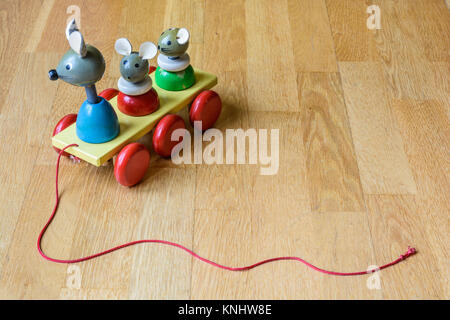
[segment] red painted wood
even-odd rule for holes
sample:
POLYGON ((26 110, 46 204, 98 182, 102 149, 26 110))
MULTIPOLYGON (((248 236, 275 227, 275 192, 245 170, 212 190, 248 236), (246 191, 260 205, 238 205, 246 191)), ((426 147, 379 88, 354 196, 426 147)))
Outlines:
POLYGON ((121 92, 119 92, 117 100, 117 105, 120 111, 127 115, 134 116, 142 116, 150 114, 157 110, 159 105, 159 99, 156 90, 153 88, 144 94, 136 96, 127 95, 121 92))
POLYGON ((177 129, 185 129, 185 125, 184 121, 180 116, 173 114, 168 114, 161 119, 157 125, 154 132, 153 137, 153 147, 156 153, 163 157, 170 157, 173 147, 182 141, 183 137, 181 137, 176 141, 171 141, 171 136, 173 131, 177 129))
POLYGON ((145 174, 149 166, 150 160, 150 153, 146 147, 142 144, 138 143, 131 143, 126 146, 122 149, 118 155, 115 163, 114 172, 115 177, 119 184, 130 187, 136 184, 141 181, 145 174))
POLYGON ((211 90, 207 90, 200 93, 194 100, 191 106, 189 114, 190 121, 193 126, 194 121, 202 121, 202 131, 206 130, 212 127, 215 123, 220 115, 222 103, 220 98, 218 94, 211 90))
POLYGON ((154 66, 150 66, 149 69, 149 74, 150 74, 156 70, 156 67, 154 66))
MULTIPOLYGON (((77 116, 77 114, 68 114, 59 120, 53 131, 52 137, 53 136, 54 136, 72 124, 76 122, 77 116)), ((66 152, 63 152, 63 156, 69 157, 71 155, 66 152)), ((60 151, 60 149, 53 147, 56 151, 58 154, 60 151)))
POLYGON ((118 95, 119 91, 117 89, 111 88, 109 88, 104 90, 98 95, 100 96, 109 101, 109 100, 118 95))

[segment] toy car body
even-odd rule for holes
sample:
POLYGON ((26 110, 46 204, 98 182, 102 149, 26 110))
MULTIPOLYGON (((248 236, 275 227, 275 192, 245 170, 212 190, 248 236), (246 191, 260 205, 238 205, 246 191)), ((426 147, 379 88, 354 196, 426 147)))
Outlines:
POLYGON ((96 166, 100 166, 117 154, 128 144, 136 141, 143 136, 151 131, 165 115, 176 113, 188 105, 201 93, 211 88, 217 84, 217 78, 215 75, 196 69, 195 72, 196 83, 191 87, 181 91, 168 91, 158 87, 154 79, 155 73, 151 72, 151 76, 153 83, 153 88, 157 91, 160 103, 159 108, 154 112, 148 115, 136 117, 127 115, 121 112, 117 106, 117 95, 118 91, 115 89, 106 89, 100 95, 109 101, 117 114, 120 125, 120 132, 118 136, 112 140, 104 143, 95 144, 84 142, 77 137, 76 130, 76 125, 74 122, 67 127, 57 130, 58 125, 52 138, 52 143, 55 148, 61 149, 72 144, 77 144, 78 146, 71 147, 65 150, 67 153, 96 166))

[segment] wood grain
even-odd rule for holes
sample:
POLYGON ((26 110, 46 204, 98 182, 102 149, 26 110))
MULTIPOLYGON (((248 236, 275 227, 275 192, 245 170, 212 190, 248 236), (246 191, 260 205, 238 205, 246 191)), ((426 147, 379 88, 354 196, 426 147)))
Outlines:
POLYGON ((418 31, 422 41, 422 45, 425 51, 425 55, 429 61, 438 62, 444 61, 449 62, 450 60, 450 53, 448 49, 450 44, 450 22, 449 24, 450 12, 443 1, 435 0, 430 1, 424 0, 415 1, 412 8, 414 11, 415 20, 418 26, 418 31))
MULTIPOLYGON (((436 266, 442 279, 449 279, 449 271, 447 267, 449 258, 446 248, 448 240, 447 235, 450 223, 448 213, 449 209, 450 179, 448 170, 449 130, 449 121, 445 106, 441 101, 428 100, 424 101, 395 101, 394 109, 403 138, 407 142, 405 150, 408 156, 415 175, 414 179, 418 182, 417 209, 425 221, 418 222, 417 228, 421 228, 421 222, 427 230, 427 237, 430 250, 429 254, 435 256, 436 266)), ((445 296, 448 300, 450 293, 449 281, 440 282, 438 277, 426 277, 438 289, 435 297, 445 296)))
POLYGON ((449 228, 448 217, 442 216, 442 211, 435 212, 421 203, 420 198, 412 195, 367 195, 366 200, 371 235, 374 235, 373 241, 377 244, 375 248, 376 260, 376 265, 381 265, 385 261, 399 252, 405 252, 408 244, 415 247, 419 250, 414 263, 407 261, 401 270, 397 269, 391 269, 381 275, 381 291, 384 299, 436 299, 448 297, 448 282, 444 279, 448 279, 448 255, 445 250, 446 242, 445 238, 441 238, 449 228), (395 285, 402 282, 401 286, 395 285))
POLYGON ((300 74, 298 80, 301 97, 299 97, 301 108, 303 135, 306 157, 307 175, 310 188, 312 210, 321 212, 332 211, 364 211, 364 204, 358 166, 355 153, 340 80, 338 73, 310 73, 308 74, 300 74))
POLYGON ((47 126, 50 107, 53 101, 57 86, 46 81, 46 69, 51 60, 58 57, 51 54, 34 55, 24 54, 16 61, 19 67, 30 71, 31 77, 25 73, 16 73, 11 84, 12 89, 8 94, 0 120, 0 130, 2 136, 14 136, 13 143, 2 143, 0 149, 4 160, 0 174, 1 179, 8 188, 0 188, 0 194, 2 201, 2 218, 0 223, 1 245, 0 269, 4 262, 6 252, 9 248, 17 222, 28 188, 36 157, 39 153, 41 147, 45 140, 46 132, 41 129, 47 126), (41 90, 36 90, 37 86, 41 90))
POLYGON ((25 1, 5 0, 0 3, 0 25, 2 31, 0 35, 0 65, 0 88, 2 95, 0 101, 0 114, 3 114, 4 105, 6 101, 7 93, 10 89, 10 85, 15 78, 18 69, 21 55, 23 55, 27 41, 31 34, 35 21, 38 16, 39 10, 42 1, 25 1))
POLYGON ((268 0, 251 0, 245 2, 245 9, 247 61, 248 95, 248 106, 250 110, 257 111, 298 111, 298 104, 295 72, 293 72, 295 63, 292 41, 288 17, 288 6, 286 1, 275 2, 268 0), (260 94, 261 89, 271 93, 265 96, 260 94), (272 25, 276 25, 276 33, 272 29, 272 25))
MULTIPOLYGON (((376 49, 375 34, 379 31, 375 30, 368 30, 366 22, 369 15, 366 11, 368 6, 377 3, 376 1, 369 2, 365 0, 343 0, 339 1, 333 0, 327 0, 326 3, 328 15, 336 52, 337 61, 375 61, 379 59, 378 53, 376 49)), ((385 19, 384 16, 384 11, 381 11, 381 21, 383 29, 385 19)))
POLYGON ((340 67, 343 86, 352 133, 364 192, 370 194, 393 194, 416 193, 416 186, 403 147, 403 143, 396 124, 389 101, 386 96, 383 78, 379 71, 380 65, 372 62, 365 63, 341 62, 340 67))
POLYGON ((288 0, 289 19, 293 46, 293 50, 296 63, 296 70, 299 72, 337 72, 336 56, 327 13, 327 8, 324 1, 310 0, 302 1, 288 0))
POLYGON ((31 33, 28 39, 27 45, 25 51, 29 53, 35 52, 37 47, 38 46, 44 32, 45 25, 49 19, 50 13, 55 3, 54 0, 44 1, 40 9, 39 10, 39 14, 34 25, 31 33))
MULTIPOLYGON (((450 110, 449 11, 442 0, 303 0, 299 1, 233 0, 208 1, 154 0, 69 1, 5 0, 0 3, 0 88, 2 93, 0 107, 0 298, 10 299, 448 299, 450 295, 447 245, 450 209, 448 164, 450 131, 449 120, 450 110), (371 276, 339 278, 320 274, 296 262, 286 261, 262 266, 252 271, 235 273, 213 268, 172 247, 160 245, 139 245, 77 265, 55 264, 42 259, 36 252, 36 240, 53 207, 56 152, 49 146, 53 127, 64 114, 76 112, 86 95, 83 90, 61 82, 49 82, 47 73, 69 48, 64 33, 68 5, 78 5, 81 10, 81 29, 87 42, 100 48, 108 65, 103 79, 97 84, 99 90, 116 86, 121 56, 114 51, 114 41, 126 36, 136 49, 144 41, 156 42, 161 32, 168 27, 187 27, 191 33, 189 52, 193 66, 218 74, 219 82, 215 89, 221 96, 224 108, 216 126, 224 135, 227 129, 279 129, 279 167, 276 175, 260 175, 260 164, 176 164, 151 152, 151 165, 143 182, 134 188, 122 188, 114 180, 112 162, 99 168, 62 159, 60 179, 61 205, 43 241, 44 251, 54 258, 76 258, 132 240, 154 238, 179 242, 206 258, 231 266, 241 266, 274 256, 297 255, 320 267, 338 271, 359 271, 394 260, 411 244, 417 248, 418 254, 394 267, 376 274, 381 287, 370 287, 371 276), (381 8, 381 30, 367 30, 367 6, 374 4, 381 8)), ((139 140, 151 149, 151 134, 139 140)))
POLYGON ((395 100, 393 103, 393 110, 399 125, 400 132, 405 143, 405 151, 409 159, 411 167, 414 173, 414 178, 418 185, 418 196, 421 200, 425 200, 423 196, 428 197, 432 197, 436 210, 444 209, 448 209, 449 183, 448 160, 450 124, 445 108, 442 102, 434 100, 395 100))
MULTIPOLYGON (((383 27, 374 34, 377 49, 381 58, 381 69, 385 75, 387 92, 390 97, 396 99, 433 99, 440 95, 443 90, 448 94, 448 67, 439 67, 430 61, 442 63, 446 60, 434 61, 433 55, 428 52, 429 41, 424 42, 424 38, 430 37, 443 43, 447 49, 450 44, 448 37, 448 25, 441 30, 432 31, 423 27, 424 21, 431 18, 441 20, 437 14, 431 14, 437 10, 429 10, 437 5, 438 0, 426 1, 404 1, 397 2, 390 0, 379 1, 380 9, 383 13, 383 27)), ((448 17, 449 12, 441 6, 440 10, 444 10, 448 17)), ((428 28, 432 25, 425 23, 428 28)))
MULTIPOLYGON (((132 234, 134 239, 156 238, 176 242, 190 248, 193 247, 194 202, 195 198, 195 168, 161 168, 153 170, 148 177, 149 184, 143 184, 141 194, 143 198, 140 202, 144 208, 138 218, 138 222, 132 234)), ((160 245, 152 246, 143 246, 135 247, 132 262, 132 267, 130 271, 130 282, 128 288, 128 297, 134 299, 189 299, 191 290, 191 280, 192 258, 178 249, 160 245)))

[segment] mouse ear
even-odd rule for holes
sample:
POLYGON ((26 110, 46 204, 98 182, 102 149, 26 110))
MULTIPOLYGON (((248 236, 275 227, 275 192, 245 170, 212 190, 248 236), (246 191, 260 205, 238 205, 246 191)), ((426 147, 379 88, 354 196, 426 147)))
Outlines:
POLYGON ((152 59, 157 53, 157 48, 155 44, 151 42, 148 41, 143 43, 140 46, 139 52, 139 56, 143 58, 144 59, 152 59))
POLYGON ((180 28, 177 34, 177 42, 181 45, 182 45, 186 44, 189 40, 190 36, 189 31, 185 28, 180 28))
POLYGON ((75 19, 74 18, 69 21, 69 22, 66 28, 66 37, 68 41, 71 48, 78 54, 82 57, 84 57, 85 56, 87 51, 83 37, 79 31, 78 27, 77 27, 75 19))
POLYGON ((87 52, 83 37, 79 31, 74 31, 70 33, 68 40, 70 46, 76 53, 82 57, 85 57, 87 52))
POLYGON ((128 39, 124 38, 119 38, 121 39, 116 40, 115 44, 115 48, 116 52, 120 54, 125 56, 129 55, 132 51, 132 46, 128 39))
POLYGON ((66 27, 66 31, 65 32, 67 40, 69 40, 70 34, 75 31, 79 31, 79 30, 76 24, 75 18, 74 18, 70 20, 66 27))

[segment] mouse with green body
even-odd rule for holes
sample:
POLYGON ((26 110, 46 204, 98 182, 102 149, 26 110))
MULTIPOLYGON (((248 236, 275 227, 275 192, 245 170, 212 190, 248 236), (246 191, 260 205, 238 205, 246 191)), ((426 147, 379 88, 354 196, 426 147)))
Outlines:
POLYGON ((155 75, 156 83, 163 89, 171 91, 177 91, 184 90, 192 86, 195 82, 194 70, 190 64, 190 57, 186 52, 188 48, 190 35, 186 28, 169 28, 160 35, 158 42, 158 49, 160 53, 157 60, 158 66, 155 75))

